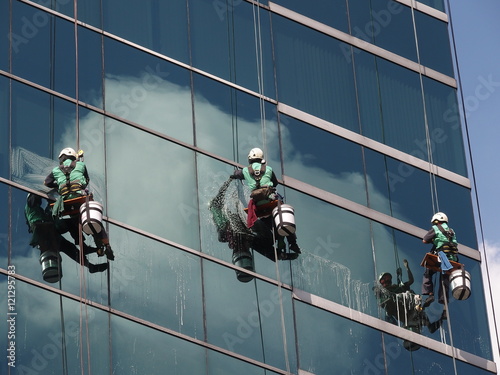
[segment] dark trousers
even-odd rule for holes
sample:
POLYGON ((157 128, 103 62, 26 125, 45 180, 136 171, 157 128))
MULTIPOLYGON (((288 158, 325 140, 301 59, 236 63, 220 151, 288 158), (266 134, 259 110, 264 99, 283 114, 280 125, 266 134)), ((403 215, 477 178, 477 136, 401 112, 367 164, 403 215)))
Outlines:
POLYGON ((449 294, 449 274, 443 274, 439 271, 440 272, 433 271, 429 269, 426 269, 423 276, 422 289, 422 294, 427 295, 434 293, 434 289, 433 276, 438 272, 439 276, 438 302, 441 304, 445 304, 444 295, 448 300, 449 294), (442 289, 444 284, 444 290, 442 289))

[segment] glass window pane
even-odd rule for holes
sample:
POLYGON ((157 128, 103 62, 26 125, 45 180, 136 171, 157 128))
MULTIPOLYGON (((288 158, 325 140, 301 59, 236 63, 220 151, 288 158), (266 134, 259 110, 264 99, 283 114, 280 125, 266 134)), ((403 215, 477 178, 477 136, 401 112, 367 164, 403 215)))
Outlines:
POLYGON ((192 248, 199 249, 199 222, 197 214, 191 215, 187 221, 179 220, 186 210, 197 212, 194 154, 192 151, 140 130, 110 120, 107 121, 106 152, 110 156, 107 161, 108 216, 117 218, 122 222, 192 248))
POLYGON ((451 49, 447 23, 421 12, 415 11, 415 21, 418 35, 418 39, 420 59, 420 63, 425 66, 452 77, 454 74, 451 49))
POLYGON ((74 2, 70 0, 57 0, 53 1, 45 0, 33 0, 34 3, 37 3, 44 6, 61 13, 67 15, 65 16, 73 17, 74 15, 74 10, 73 6, 74 2))
POLYGON ((359 133, 359 124, 352 61, 352 53, 349 45, 301 25, 290 20, 273 14, 272 19, 276 58, 276 70, 279 101, 359 133), (332 102, 331 98, 336 98, 332 102))
POLYGON ((103 0, 102 6, 104 29, 109 32, 144 47, 189 64, 188 46, 187 5, 185 0, 167 1, 168 2, 158 0, 145 2, 114 0, 103 0))
POLYGON ((428 5, 440 11, 445 12, 444 1, 445 0, 420 0, 421 3, 428 5))
MULTIPOLYGON (((8 242, 9 234, 9 215, 5 214, 4 215, 0 215, 0 267, 7 269, 9 250, 8 242)), ((0 204, 7 209, 8 205, 8 187, 5 183, 0 183, 0 204)), ((8 211, 5 209, 5 213, 8 211)))
MULTIPOLYGON (((432 150, 432 158, 433 163, 459 174, 467 177, 467 167, 462 133, 462 129, 459 116, 456 90, 443 84, 428 78, 424 78, 424 88, 426 100, 426 113, 429 126, 429 146, 432 150)), ((415 142, 423 152, 427 154, 424 147, 427 147, 427 142, 415 142)))
POLYGON ((295 208, 295 218, 297 230, 297 239, 302 248, 302 254, 295 260, 291 261, 293 273, 293 286, 300 289, 373 316, 377 316, 377 308, 372 289, 375 272, 370 225, 369 220, 350 212, 290 189, 286 189, 287 201, 295 208))
MULTIPOLYGON (((321 1, 316 1, 312 7, 310 3, 304 2, 300 0, 278 0, 273 2, 275 3, 320 22, 339 30, 348 33, 348 17, 347 3, 345 0, 321 1)), ((352 12, 351 8, 358 2, 354 2, 355 4, 349 4, 349 12, 352 12)))
POLYGON ((414 32, 411 12, 411 8, 400 3, 384 0, 375 0, 369 2, 349 1, 349 12, 351 27, 351 35, 389 51, 414 61, 417 61, 414 32))
POLYGON ((113 316, 111 320, 111 330, 114 371, 123 374, 163 374, 167 371, 180 375, 206 374, 206 351, 203 347, 162 332, 146 327, 141 324, 119 317, 113 316))
POLYGON ((9 23, 10 9, 9 2, 5 1, 0 2, 0 35, 3 35, 5 37, 0 38, 0 51, 3 51, 0 55, 0 70, 9 71, 9 56, 10 40, 13 40, 14 35, 9 34, 9 30, 10 22, 9 23))
POLYGON ((271 98, 275 97, 273 56, 271 46, 271 31, 268 11, 244 1, 227 2, 223 1, 209 2, 202 0, 194 0, 189 2, 190 14, 190 31, 193 66, 271 98))
POLYGON ((7 178, 9 178, 9 164, 10 160, 9 149, 9 138, 10 140, 9 124, 10 120, 9 119, 10 109, 11 103, 9 97, 9 80, 1 75, 0 78, 0 176, 7 178))
POLYGON ((200 75, 194 75, 194 102, 197 146, 221 156, 245 165, 248 163, 248 152, 255 147, 262 148, 265 152, 265 157, 269 165, 272 165, 277 177, 281 178, 280 165, 280 147, 275 106, 266 102, 262 102, 257 98, 200 75))
POLYGON ((158 58, 126 45, 110 39, 105 39, 105 110, 128 120, 185 142, 193 143, 192 112, 192 106, 189 71, 158 58))
POLYGON ((76 148, 75 105, 71 103, 15 81, 12 84, 12 132, 12 180, 36 190, 50 190, 43 186, 44 179, 58 163, 56 160, 60 150, 66 147, 76 148), (29 112, 25 108, 30 108, 29 112))
POLYGON ((78 45, 79 49, 78 54, 79 59, 78 64, 78 78, 79 100, 87 103, 93 106, 103 108, 103 90, 102 73, 103 69, 102 64, 102 36, 95 32, 79 26, 78 33, 79 40, 78 45))
POLYGON ((295 340, 293 334, 293 319, 291 307, 291 295, 289 291, 277 289, 278 287, 255 279, 251 282, 245 283, 238 282, 235 277, 234 271, 211 262, 204 262, 204 272, 205 300, 208 342, 237 353, 282 369, 286 369, 286 358, 284 346, 285 338, 287 343, 286 352, 288 356, 288 363, 292 368, 293 373, 296 366, 295 351, 295 340), (281 308, 283 308, 284 320, 282 322, 281 308))
POLYGON ((366 205, 366 189, 361 149, 359 145, 290 117, 281 116, 280 119, 283 126, 281 132, 284 155, 284 170, 286 175, 361 204, 366 205))
POLYGON ((16 37, 12 45, 12 72, 21 77, 71 97, 75 97, 75 60, 74 25, 69 22, 38 9, 28 6, 22 2, 12 2, 13 8, 12 32, 16 37))
MULTIPOLYGON (((201 281, 201 265, 198 257, 116 226, 109 225, 109 237, 115 253, 115 260, 111 262, 110 279, 111 304, 115 309, 164 327, 190 336, 194 338, 203 339, 203 307, 201 281)), ((99 303, 107 304, 107 290, 103 288, 98 294, 92 295, 99 303)))

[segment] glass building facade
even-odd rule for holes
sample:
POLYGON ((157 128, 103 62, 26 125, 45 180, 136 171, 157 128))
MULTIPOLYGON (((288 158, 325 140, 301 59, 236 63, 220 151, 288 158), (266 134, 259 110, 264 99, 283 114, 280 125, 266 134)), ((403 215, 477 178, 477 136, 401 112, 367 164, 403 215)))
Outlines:
MULTIPOLYGON (((73 0, 0 0, 0 292, 4 324, 0 324, 0 342, 4 352, 0 374, 287 374, 310 375, 351 374, 497 374, 488 322, 471 192, 449 22, 444 0, 410 1, 400 0, 258 1, 236 0, 73 0), (58 163, 58 152, 66 146, 84 150, 94 198, 104 205, 104 223, 116 256, 106 272, 94 273, 62 254, 63 278, 56 284, 43 281, 38 249, 31 247, 24 209, 28 192, 47 197, 42 181, 58 163), (303 252, 297 259, 275 262, 255 252, 253 280, 239 283, 228 244, 220 242, 207 205, 235 168, 246 166, 249 149, 260 146, 280 182, 277 190, 295 210, 298 242, 303 252), (389 322, 374 293, 379 273, 396 273, 407 259, 415 280, 411 288, 421 294, 422 260, 431 247, 421 242, 434 212, 445 211, 459 240, 460 260, 472 277, 472 295, 465 301, 449 298, 448 317, 435 332, 406 330, 404 323, 389 322), (419 350, 406 350, 408 341, 420 346, 419 350)), ((425 310, 430 322, 439 321, 443 306, 435 302, 425 310)), ((248 189, 234 181, 244 204, 248 189)), ((91 263, 105 263, 107 258, 89 254, 91 263)))

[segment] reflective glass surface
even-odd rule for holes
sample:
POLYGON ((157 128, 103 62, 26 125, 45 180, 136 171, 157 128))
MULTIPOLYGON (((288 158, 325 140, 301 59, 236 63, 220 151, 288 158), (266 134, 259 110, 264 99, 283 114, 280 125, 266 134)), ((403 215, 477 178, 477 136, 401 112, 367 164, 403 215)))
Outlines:
POLYGON ((73 17, 74 15, 74 9, 73 7, 74 1, 68 0, 32 0, 32 2, 39 4, 66 15, 66 16, 73 17))
POLYGON ((268 97, 274 98, 276 94, 274 86, 274 72, 271 45, 269 16, 268 12, 245 1, 219 1, 191 0, 189 4, 190 14, 189 14, 192 61, 193 66, 224 79, 260 93, 268 97))
POLYGON ((9 41, 12 39, 13 35, 9 33, 9 2, 5 1, 0 2, 0 35, 3 35, 5 37, 0 38, 0 51, 3 51, 0 55, 0 70, 9 71, 9 41))
MULTIPOLYGON (((16 300, 16 332, 15 343, 16 371, 23 374, 36 373, 51 375, 67 373, 75 374, 90 368, 105 372, 109 371, 110 354, 107 349, 108 341, 105 334, 109 331, 106 313, 64 298, 60 299, 58 295, 17 280, 15 284, 16 300)), ((6 285, 2 281, 1 286, 5 291, 6 285)))
MULTIPOLYGON (((115 254, 115 259, 110 266, 110 281, 111 305, 118 310, 147 321, 203 341, 203 306, 201 282, 201 268, 199 258, 182 251, 127 230, 111 225, 108 230, 110 241, 115 254)), ((101 304, 107 304, 105 285, 96 297, 101 304), (100 296, 104 301, 99 301, 100 296)))
POLYGON ((283 147, 285 175, 289 176, 361 204, 366 205, 366 189, 361 149, 359 145, 290 117, 281 115, 280 120, 282 125, 281 134, 283 147))
POLYGON ((102 73, 103 69, 102 42, 103 40, 101 35, 86 28, 80 27, 78 29, 79 46, 78 55, 79 60, 78 63, 78 78, 79 100, 100 108, 103 108, 103 80, 102 73))
MULTIPOLYGON (((188 45, 187 4, 185 0, 179 0, 166 2, 157 0, 145 2, 110 0, 103 0, 101 4, 103 15, 104 30, 151 50, 152 50, 189 64, 188 45)), ((93 17, 95 10, 91 8, 84 11, 84 17, 94 22, 98 21, 93 17)), ((94 7, 98 7, 99 1, 90 1, 94 7)), ((98 22, 95 26, 99 26, 98 22)))
POLYGON ((428 5, 438 10, 443 12, 445 11, 444 0, 420 0, 421 3, 428 5))
POLYGON ((202 374, 206 372, 206 353, 204 348, 189 342, 165 333, 119 317, 113 317, 111 321, 111 331, 114 369, 119 373, 156 374, 164 374, 166 369, 180 375, 202 374))
POLYGON ((194 157, 194 152, 140 130, 109 120, 107 124, 106 150, 107 158, 107 191, 116 193, 108 195, 108 204, 107 211, 109 216, 134 227, 195 249, 199 249, 199 220, 197 215, 191 215, 187 221, 178 219, 187 206, 197 211, 194 157), (142 198, 137 203, 134 198, 136 194, 142 198), (148 153, 144 150, 155 150, 148 153))
POLYGON ((395 53, 413 61, 417 60, 415 41, 411 11, 409 7, 397 2, 384 0, 376 0, 368 2, 352 1, 348 1, 351 29, 350 34, 368 43, 374 44, 384 49, 395 53))
POLYGON ((351 46, 282 17, 273 14, 272 17, 275 46, 276 69, 279 101, 354 131, 359 132, 356 98, 351 51, 351 46))
POLYGON ((10 111, 9 88, 9 80, 1 75, 0 77, 0 176, 7 178, 9 177, 9 162, 10 158, 9 151, 9 115, 10 111))
POLYGON ((291 263, 293 274, 293 285, 300 289, 370 315, 377 316, 377 309, 372 290, 375 271, 371 238, 370 221, 362 217, 290 189, 286 189, 286 202, 294 207, 296 217, 297 239, 303 253, 291 263))
POLYGON ((462 130, 458 113, 458 104, 455 90, 443 84, 437 82, 428 78, 423 78, 426 106, 426 113, 429 131, 429 146, 422 140, 414 140, 420 151, 415 151, 413 155, 422 158, 420 154, 429 154, 423 148, 428 146, 431 150, 431 155, 433 163, 464 176, 467 176, 467 169, 462 130))
POLYGON ((278 178, 281 178, 280 165, 280 140, 278 131, 275 106, 215 81, 199 75, 194 75, 194 105, 196 129, 196 140, 197 146, 210 152, 245 165, 249 162, 247 157, 250 150, 255 147, 263 148, 268 165, 272 166, 278 178))
POLYGON ((75 46, 74 25, 67 21, 20 2, 13 2, 12 19, 12 72, 21 77, 32 81, 47 88, 55 90, 71 97, 75 97, 75 46), (16 36, 14 41, 14 33, 16 36))
POLYGON ((291 307, 291 295, 289 291, 276 289, 279 287, 256 280, 245 284, 236 280, 234 270, 222 267, 210 262, 204 262, 204 276, 207 335, 208 342, 223 348, 282 369, 286 369, 286 359, 294 369, 295 365, 295 339, 293 335, 293 319, 291 307), (283 307, 283 317, 281 312, 283 307))
MULTIPOLYGON (((293 11, 301 14, 342 31, 348 33, 348 5, 345 0, 319 1, 314 2, 314 6, 308 3, 298 0, 278 0, 273 2, 293 11)), ((351 12, 353 7, 357 3, 353 4, 349 4, 349 12, 351 12)))
POLYGON ((419 51, 421 64, 425 66, 438 71, 449 76, 454 76, 450 43, 448 31, 448 24, 424 13, 415 11, 415 21, 418 34, 419 51))
MULTIPOLYGON (((9 222, 9 215, 5 214, 0 216, 0 267, 5 268, 6 270, 8 262, 9 246, 8 240, 9 238, 8 224, 9 222)), ((4 207, 8 208, 8 187, 6 184, 0 183, 0 203, 4 207)), ((7 210, 4 211, 7 213, 7 210)))
POLYGON ((75 105, 71 103, 20 83, 13 81, 12 86, 12 132, 11 177, 13 181, 36 190, 41 189, 47 191, 43 184, 44 179, 58 163, 56 160, 60 151, 66 147, 76 147, 75 105), (25 108, 30 108, 29 112, 25 108))
POLYGON ((104 42, 105 60, 105 110, 120 117, 191 144, 193 140, 190 82, 189 71, 151 55, 111 39, 106 38, 104 42))

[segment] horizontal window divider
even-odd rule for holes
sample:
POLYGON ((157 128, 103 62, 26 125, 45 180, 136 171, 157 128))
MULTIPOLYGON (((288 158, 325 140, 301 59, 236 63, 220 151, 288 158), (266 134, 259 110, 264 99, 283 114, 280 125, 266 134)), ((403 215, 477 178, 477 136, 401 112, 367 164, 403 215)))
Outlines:
POLYGON ((413 3, 413 8, 421 12, 431 16, 440 20, 447 23, 449 22, 448 15, 445 13, 425 4, 424 3, 413 0, 394 0, 411 8, 413 3))
POLYGON ((295 288, 292 295, 294 299, 337 315, 394 336, 404 340, 408 340, 415 343, 437 352, 457 359, 481 368, 491 372, 496 373, 496 364, 491 361, 473 354, 419 334, 380 319, 318 296, 312 294, 295 288))
POLYGON ((469 179, 456 173, 435 165, 392 147, 342 127, 287 105, 282 103, 278 103, 278 111, 281 113, 307 123, 318 128, 375 151, 390 157, 427 172, 431 172, 440 177, 470 189, 471 184, 469 179))
MULTIPOLYGON (((344 209, 369 219, 388 226, 406 233, 418 238, 422 239, 428 230, 423 229, 403 221, 370 208, 366 206, 347 199, 287 176, 283 176, 286 186, 344 209)), ((477 250, 461 244, 459 244, 460 255, 463 255, 481 262, 481 253, 477 250)), ((426 254, 423 251, 422 255, 426 254)))
POLYGON ((319 22, 282 6, 270 2, 269 5, 272 12, 287 18, 324 34, 327 35, 382 58, 392 62, 396 64, 433 79, 451 87, 457 88, 457 83, 454 78, 419 64, 418 63, 377 46, 327 25, 319 22))

